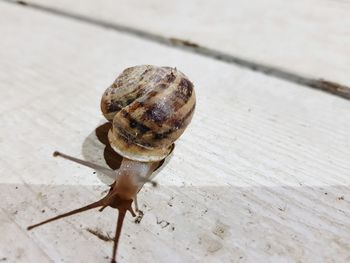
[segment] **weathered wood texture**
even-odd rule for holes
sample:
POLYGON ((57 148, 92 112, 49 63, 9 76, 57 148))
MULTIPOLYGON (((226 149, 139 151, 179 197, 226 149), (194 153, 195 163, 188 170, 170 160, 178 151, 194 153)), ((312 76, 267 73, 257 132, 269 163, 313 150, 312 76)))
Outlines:
POLYGON ((208 1, 196 0, 192 1, 182 0, 170 2, 159 0, 142 1, 138 0, 103 0, 105 1, 87 0, 74 1, 66 0, 57 1, 51 0, 28 0, 29 3, 35 3, 43 6, 65 11, 71 14, 82 15, 110 23, 114 23, 156 34, 170 38, 177 38, 193 42, 212 49, 250 61, 264 64, 308 77, 325 79, 345 85, 350 86, 349 74, 350 70, 350 6, 350 1, 308 0, 285 1, 275 0, 251 0, 247 1, 229 0, 208 1))
POLYGON ((146 215, 140 225, 135 225, 129 215, 123 230, 118 258, 122 262, 350 262, 350 138, 350 104, 346 100, 227 64, 98 27, 14 5, 0 2, 0 99, 0 196, 1 200, 0 223, 0 260, 12 262, 108 262, 113 244, 100 240, 85 229, 89 228, 113 235, 117 211, 108 208, 102 213, 91 211, 27 232, 26 226, 61 212, 78 207, 101 197, 110 179, 81 166, 51 157, 54 149, 103 164, 104 145, 96 138, 95 129, 105 122, 99 110, 100 95, 104 90, 125 67, 141 64, 150 64, 175 66, 187 74, 196 86, 198 105, 193 121, 188 129, 178 142, 173 156, 156 177, 160 186, 156 188, 147 187, 140 193, 139 202, 146 215))

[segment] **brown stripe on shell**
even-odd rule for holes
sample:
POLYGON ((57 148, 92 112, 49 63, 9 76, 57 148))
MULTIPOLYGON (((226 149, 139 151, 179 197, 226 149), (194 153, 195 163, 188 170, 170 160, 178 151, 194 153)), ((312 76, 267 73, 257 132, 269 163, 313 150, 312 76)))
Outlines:
POLYGON ((156 103, 156 104, 149 105, 149 107, 147 107, 147 109, 143 114, 141 119, 143 120, 147 120, 146 119, 154 122, 160 124, 162 123, 169 117, 167 112, 164 110, 162 106, 156 103))
POLYGON ((139 122, 135 119, 124 109, 121 112, 121 113, 127 120, 131 129, 136 129, 138 130, 140 135, 142 135, 147 132, 151 130, 150 128, 143 124, 139 122))
POLYGON ((129 105, 128 110, 129 112, 133 112, 140 108, 141 108, 145 105, 144 104, 143 102, 135 101, 133 103, 129 105))
POLYGON ((119 134, 122 139, 123 139, 126 144, 130 144, 134 143, 134 139, 135 138, 131 137, 130 133, 129 133, 124 129, 116 123, 113 124, 114 132, 117 130, 117 134, 119 134))
POLYGON ((156 96, 159 94, 159 91, 150 91, 150 92, 146 94, 146 95, 143 99, 143 101, 147 101, 156 96))
POLYGON ((134 90, 137 92, 131 92, 123 97, 121 100, 111 101, 110 104, 109 109, 111 109, 110 112, 114 112, 114 110, 113 110, 114 108, 118 110, 115 111, 116 112, 125 107, 129 105, 142 96, 146 93, 146 91, 145 86, 144 88, 139 88, 134 90))
MULTIPOLYGON (((182 77, 178 86, 168 87, 175 90, 171 93, 166 95, 166 102, 162 101, 160 103, 157 101, 152 101, 148 104, 144 105, 145 110, 141 118, 142 121, 146 121, 153 122, 159 126, 157 127, 161 127, 166 120, 173 117, 178 111, 182 107, 186 106, 192 95, 193 89, 193 84, 188 80, 182 77), (167 107, 162 106, 165 103, 167 103, 167 107), (169 109, 171 109, 172 114, 169 114, 169 109)), ((153 91, 150 95, 147 95, 146 101, 148 101, 152 98, 158 95, 162 97, 162 93, 153 91)))
POLYGON ((179 84, 173 93, 169 94, 169 96, 168 100, 171 104, 171 106, 174 112, 176 112, 181 108, 186 105, 192 96, 193 88, 193 84, 188 80, 184 78, 182 78, 179 84))
POLYGON ((152 69, 153 68, 149 68, 147 69, 142 73, 140 77, 140 81, 142 81, 147 73, 151 71, 152 69))
POLYGON ((124 70, 117 78, 112 85, 112 87, 116 90, 124 86, 132 86, 135 88, 142 80, 148 72, 152 70, 152 67, 148 65, 142 65, 144 66, 131 67, 124 70))
POLYGON ((182 128, 183 126, 188 124, 190 120, 188 119, 191 118, 194 112, 195 108, 196 105, 194 104, 192 108, 190 110, 183 118, 179 119, 173 118, 175 119, 171 120, 171 128, 168 130, 164 132, 160 133, 155 133, 154 135, 154 139, 162 139, 167 137, 174 132, 182 128))
POLYGON ((121 73, 111 86, 107 89, 102 97, 101 102, 101 109, 103 113, 107 119, 111 119, 120 109, 125 107, 130 104, 138 98, 145 94, 149 88, 146 83, 142 83, 142 80, 148 72, 150 72, 149 77, 150 79, 153 75, 152 73, 153 67, 148 65, 145 66, 141 66, 128 68, 121 73), (142 71, 139 69, 144 69, 142 71), (121 92, 119 91, 124 90, 121 92))
POLYGON ((107 110, 109 112, 116 112, 120 111, 123 107, 122 103, 121 105, 120 102, 112 102, 106 107, 108 107, 107 110))
POLYGON ((193 89, 193 85, 188 79, 184 78, 182 78, 179 84, 178 90, 177 88, 175 92, 176 97, 180 98, 186 103, 191 96, 192 94, 193 89))
POLYGON ((144 147, 149 147, 153 146, 151 144, 132 136, 131 134, 122 127, 117 124, 115 124, 113 125, 114 129, 114 134, 116 130, 119 135, 121 135, 118 137, 122 138, 127 145, 131 145, 136 143, 137 144, 144 147))

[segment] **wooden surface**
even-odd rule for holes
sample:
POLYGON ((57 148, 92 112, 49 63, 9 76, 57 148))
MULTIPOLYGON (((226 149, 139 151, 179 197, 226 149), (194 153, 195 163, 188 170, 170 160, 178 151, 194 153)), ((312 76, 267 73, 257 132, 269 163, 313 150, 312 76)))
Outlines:
POLYGON ((350 70, 350 6, 350 1, 310 0, 281 1, 277 0, 250 0, 246 1, 230 0, 205 1, 199 0, 179 0, 170 2, 159 0, 104 0, 102 5, 100 1, 92 0, 78 0, 74 1, 66 0, 28 0, 27 2, 65 12, 74 16, 83 16, 95 20, 155 34, 168 38, 176 38, 195 43, 221 53, 241 59, 245 62, 256 62, 303 76, 319 79, 324 79, 344 85, 350 86, 349 74, 350 70))
POLYGON ((112 248, 111 242, 102 241, 86 229, 97 230, 112 236, 116 219, 116 211, 108 208, 103 212, 91 211, 27 232, 26 227, 50 216, 84 205, 101 197, 111 180, 87 168, 52 157, 52 152, 57 150, 105 165, 104 146, 96 137, 95 130, 105 122, 99 110, 99 100, 103 91, 125 67, 141 64, 149 64, 175 66, 187 74, 195 84, 198 102, 194 118, 189 128, 177 143, 174 153, 156 177, 160 187, 154 188, 146 186, 139 196, 139 203, 146 214, 139 226, 128 216, 123 230, 118 259, 123 262, 350 262, 350 138, 350 103, 340 98, 235 66, 97 26, 21 6, 0 2, 0 99, 0 196, 1 200, 0 221, 0 262, 109 262, 112 248))

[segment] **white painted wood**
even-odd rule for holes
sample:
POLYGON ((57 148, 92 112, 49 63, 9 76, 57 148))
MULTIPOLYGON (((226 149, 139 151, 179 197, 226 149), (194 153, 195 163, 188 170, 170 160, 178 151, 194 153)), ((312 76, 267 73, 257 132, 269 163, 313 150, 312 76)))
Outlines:
POLYGON ((269 0, 250 0, 246 1, 230 0, 205 1, 199 0, 179 0, 170 2, 159 0, 104 0, 103 2, 95 0, 83 0, 77 1, 63 0, 59 1, 49 0, 28 0, 28 2, 54 8, 72 13, 132 27, 171 38, 178 38, 186 40, 248 60, 269 65, 309 77, 322 78, 350 86, 350 58, 350 1, 311 0, 307 1, 301 0, 291 1, 269 0))
POLYGON ((46 218, 101 198, 109 180, 89 169, 51 156, 53 151, 57 150, 105 165, 103 158, 104 145, 96 139, 95 128, 104 123, 99 107, 100 96, 104 90, 125 67, 144 63, 175 66, 186 73, 195 84, 198 102, 193 122, 177 144, 173 156, 157 175, 158 188, 147 187, 140 193, 139 203, 146 215, 140 225, 135 225, 128 215, 123 230, 118 258, 121 262, 348 262, 350 258, 350 189, 350 104, 345 100, 213 60, 91 25, 0 2, 0 99, 0 177, 1 219, 0 259, 6 257, 8 262, 109 262, 113 244, 99 240, 85 228, 98 229, 113 236, 117 211, 108 208, 102 213, 91 211, 27 232, 25 227, 46 218))

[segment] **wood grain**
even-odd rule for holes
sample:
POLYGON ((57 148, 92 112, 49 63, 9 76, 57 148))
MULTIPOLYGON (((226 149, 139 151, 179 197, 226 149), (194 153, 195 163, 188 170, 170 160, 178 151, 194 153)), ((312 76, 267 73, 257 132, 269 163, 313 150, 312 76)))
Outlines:
POLYGON ((128 216, 122 235, 118 260, 122 262, 251 262, 348 262, 350 258, 350 201, 350 138, 350 104, 339 98, 211 59, 177 50, 106 29, 1 2, 0 31, 1 35, 0 48, 0 124, 0 177, 1 219, 0 259, 6 258, 7 262, 77 262, 77 256, 83 262, 108 262, 112 247, 110 243, 101 240, 85 229, 89 228, 113 236, 116 210, 107 209, 102 213, 92 211, 51 224, 30 232, 24 231, 27 226, 58 213, 84 205, 101 197, 110 180, 84 167, 51 157, 56 149, 106 166, 104 159, 105 146, 97 139, 95 129, 105 122, 99 110, 100 96, 105 89, 125 67, 140 64, 149 64, 175 66, 187 74, 195 85, 198 103, 194 118, 188 129, 177 143, 173 155, 157 174, 158 188, 147 187, 140 193, 139 202, 145 214, 143 221, 136 226, 128 216))
POLYGON ((170 3, 159 0, 106 0, 102 2, 94 0, 82 0, 73 2, 68 0, 55 1, 51 0, 29 0, 25 3, 33 4, 59 11, 63 11, 76 17, 86 17, 95 22, 108 26, 115 25, 120 30, 155 39, 160 35, 174 42, 193 47, 206 47, 200 53, 213 53, 221 57, 226 57, 235 63, 245 66, 254 67, 264 72, 273 72, 280 76, 285 72, 303 77, 317 79, 323 79, 349 87, 350 83, 349 75, 350 67, 349 57, 350 51, 350 19, 348 15, 350 8, 350 1, 311 0, 307 1, 299 0, 295 1, 263 0, 236 1, 228 0, 209 1, 195 0, 191 1, 181 0, 170 3))

